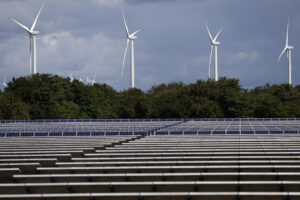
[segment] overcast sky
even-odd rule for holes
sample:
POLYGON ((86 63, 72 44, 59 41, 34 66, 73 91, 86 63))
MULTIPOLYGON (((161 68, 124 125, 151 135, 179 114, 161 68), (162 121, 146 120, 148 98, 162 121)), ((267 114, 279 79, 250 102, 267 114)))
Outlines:
MULTIPOLYGON (((65 77, 70 71, 77 78, 87 76, 91 78, 96 74, 96 81, 100 83, 106 83, 118 90, 130 88, 130 50, 127 55, 124 75, 121 77, 122 61, 126 43, 126 36, 122 18, 123 7, 130 33, 140 29, 135 42, 135 65, 136 87, 145 90, 149 89, 152 85, 174 81, 181 81, 185 83, 190 83, 200 79, 207 80, 210 43, 205 27, 206 21, 213 36, 220 28, 224 28, 218 39, 221 43, 218 49, 219 59, 219 76, 223 76, 240 79, 241 85, 246 88, 261 86, 266 83, 277 84, 288 82, 288 61, 285 55, 278 64, 277 59, 285 44, 286 27, 289 14, 291 16, 290 25, 290 45, 295 47, 292 52, 292 81, 294 86, 300 84, 300 43, 299 39, 300 27, 300 0, 294 0, 83 0, 46 0, 45 6, 37 23, 36 30, 41 31, 37 38, 37 72, 42 73, 58 74, 65 77)), ((22 29, 10 20, 11 16, 30 27, 43 1, 37 0, 0 0, 0 79, 9 81, 13 77, 29 75, 29 51, 28 34, 22 29)))

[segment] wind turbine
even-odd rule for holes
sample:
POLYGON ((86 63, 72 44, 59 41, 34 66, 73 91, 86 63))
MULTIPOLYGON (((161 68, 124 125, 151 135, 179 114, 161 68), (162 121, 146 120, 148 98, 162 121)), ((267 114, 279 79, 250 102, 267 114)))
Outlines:
POLYGON ((89 84, 91 83, 91 81, 87 76, 86 78, 86 83, 89 84))
POLYGON ((220 43, 220 42, 217 41, 217 39, 219 35, 223 29, 220 29, 219 31, 214 38, 212 36, 209 30, 207 23, 206 22, 206 26, 208 34, 210 39, 211 45, 210 55, 209 62, 209 79, 210 77, 210 73, 211 69, 210 69, 212 53, 214 47, 215 51, 214 54, 215 56, 215 81, 218 81, 218 59, 217 48, 220 43))
POLYGON ((96 82, 95 77, 97 76, 95 75, 94 74, 94 79, 90 80, 91 85, 94 85, 96 82))
POLYGON ((5 89, 7 86, 8 86, 6 82, 6 79, 4 79, 4 82, 2 84, 5 89))
POLYGON ((29 33, 30 52, 30 74, 36 74, 36 39, 36 35, 39 34, 39 31, 34 30, 35 27, 39 16, 44 6, 44 3, 43 3, 30 29, 26 26, 22 24, 13 18, 11 18, 12 20, 13 21, 27 32, 29 33))
POLYGON ((70 80, 70 82, 73 82, 74 81, 74 77, 73 77, 72 73, 68 73, 68 76, 70 80))
POLYGON ((136 34, 141 30, 138 30, 130 34, 128 29, 124 14, 124 11, 123 13, 123 17, 124 25, 126 30, 127 40, 126 46, 123 59, 122 73, 121 74, 123 75, 124 68, 126 55, 128 46, 129 45, 129 41, 131 41, 131 88, 133 88, 135 87, 134 78, 134 41, 137 37, 136 34))
POLYGON ((278 59, 278 63, 280 60, 280 59, 284 52, 287 52, 288 61, 289 71, 289 83, 291 86, 292 82, 292 73, 291 58, 291 51, 294 47, 293 46, 289 46, 288 41, 288 37, 289 25, 290 17, 288 18, 287 29, 286 38, 286 42, 285 46, 280 55, 278 59))

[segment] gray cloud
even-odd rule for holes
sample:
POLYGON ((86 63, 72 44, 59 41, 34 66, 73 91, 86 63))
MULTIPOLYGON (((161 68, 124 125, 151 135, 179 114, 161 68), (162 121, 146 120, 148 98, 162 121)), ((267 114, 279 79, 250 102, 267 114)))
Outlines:
MULTIPOLYGON (((193 82, 199 79, 207 79, 208 73, 208 61, 210 45, 204 24, 206 20, 214 35, 222 26, 224 30, 220 36, 219 59, 220 75, 241 79, 243 87, 253 87, 267 83, 283 83, 287 81, 287 61, 286 56, 277 64, 279 54, 284 45, 287 16, 291 15, 290 37, 291 45, 296 47, 292 52, 293 72, 293 84, 300 84, 300 79, 297 75, 300 71, 297 65, 300 61, 298 47, 299 47, 298 34, 300 30, 300 2, 296 0, 229 0, 225 1, 215 0, 148 0, 90 0, 86 1, 76 0, 48 0, 36 28, 41 32, 38 36, 38 71, 66 76, 69 71, 78 76, 93 76, 96 71, 98 82, 105 82, 118 89, 123 89, 130 86, 130 63, 128 54, 124 75, 121 76, 122 58, 126 41, 124 27, 120 10, 124 8, 128 25, 130 30, 142 29, 135 43, 136 65, 136 86, 146 90, 154 84, 173 81, 193 82)), ((7 76, 8 81, 12 76, 26 75, 29 71, 28 50, 28 37, 26 33, 12 22, 9 18, 14 17, 26 25, 30 26, 42 1, 30 0, 0 0, 0 7, 0 80, 7 76)))

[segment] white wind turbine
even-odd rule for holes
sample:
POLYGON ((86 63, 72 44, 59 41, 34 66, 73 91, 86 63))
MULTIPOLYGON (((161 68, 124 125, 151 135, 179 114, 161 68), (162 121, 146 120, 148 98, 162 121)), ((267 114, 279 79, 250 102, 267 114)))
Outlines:
POLYGON ((43 3, 32 25, 30 29, 26 26, 22 24, 13 18, 11 19, 22 28, 29 33, 30 51, 30 74, 36 74, 37 70, 36 69, 36 35, 40 32, 33 29, 35 28, 35 27, 39 16, 43 8, 44 4, 45 3, 43 3))
POLYGON ((219 35, 223 29, 220 29, 219 31, 214 38, 212 36, 210 32, 207 23, 206 25, 207 31, 210 39, 211 45, 210 55, 209 62, 209 79, 210 77, 210 73, 211 69, 210 69, 211 64, 211 60, 213 48, 215 49, 215 53, 214 51, 215 57, 215 81, 218 81, 218 59, 217 48, 220 43, 220 42, 217 41, 217 39, 219 35))
POLYGON ((7 86, 8 86, 6 82, 6 80, 5 78, 2 84, 5 89, 7 86))
POLYGON ((122 72, 121 74, 123 75, 124 68, 126 55, 128 46, 129 45, 129 41, 131 41, 131 88, 133 88, 135 87, 134 78, 134 41, 137 37, 136 35, 140 30, 135 31, 135 32, 130 34, 128 29, 124 14, 124 11, 123 13, 123 18, 126 31, 127 37, 127 41, 125 50, 123 60, 122 72))
POLYGON ((90 80, 91 85, 94 85, 96 82, 95 77, 96 79, 96 75, 94 75, 94 79, 90 80))
POLYGON ((74 81, 74 77, 73 77, 72 73, 68 73, 68 76, 70 80, 70 82, 73 82, 74 81))
POLYGON ((286 38, 286 42, 285 46, 280 55, 278 59, 278 63, 280 60, 280 59, 284 52, 287 52, 288 61, 289 71, 289 83, 291 86, 292 82, 292 73, 291 58, 291 51, 294 47, 293 46, 289 46, 288 41, 288 36, 289 24, 290 18, 288 18, 287 29, 286 38))
POLYGON ((89 84, 91 83, 91 81, 87 76, 86 78, 86 83, 89 84))

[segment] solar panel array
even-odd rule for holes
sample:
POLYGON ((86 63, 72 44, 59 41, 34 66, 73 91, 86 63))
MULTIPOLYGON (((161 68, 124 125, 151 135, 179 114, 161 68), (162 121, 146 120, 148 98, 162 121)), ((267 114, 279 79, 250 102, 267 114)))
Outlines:
POLYGON ((166 127, 154 133, 158 135, 171 134, 298 134, 300 129, 300 120, 293 120, 271 121, 245 121, 239 120, 241 121, 190 121, 172 126, 166 127))
MULTIPOLYGON (((12 137, 0 138, 0 199, 28 199, 39 200, 62 199, 107 200, 126 199, 130 200, 195 199, 233 200, 240 199, 276 199, 300 199, 300 135, 286 134, 260 134, 216 135, 152 135, 147 137, 133 136, 71 137, 12 137)), ((181 127, 180 124, 173 127, 181 127)))
POLYGON ((0 123, 0 137, 4 137, 35 136, 39 137, 44 136, 92 136, 115 135, 140 135, 145 136, 159 129, 163 128, 183 122, 179 121, 142 121, 138 122, 134 121, 126 122, 128 121, 105 121, 73 122, 33 122, 21 122, 17 121, 17 122, 4 123, 0 123))
POLYGON ((146 136, 151 134, 160 135, 175 135, 186 134, 190 135, 195 134, 300 134, 300 119, 273 119, 268 119, 182 119, 164 120, 152 119, 118 120, 59 120, 13 121, 1 121, 0 126, 0 137, 17 137, 34 136, 38 137, 47 136, 94 136, 117 135, 137 135, 146 136))

